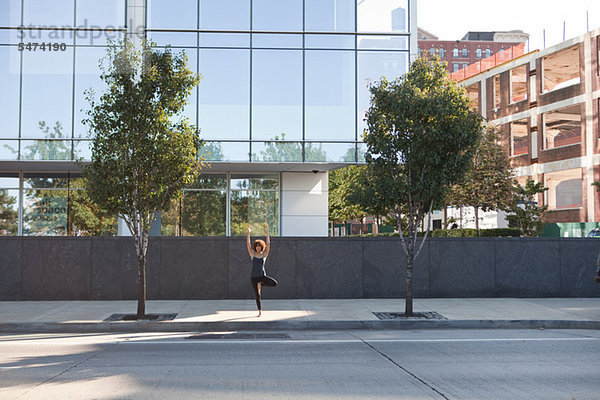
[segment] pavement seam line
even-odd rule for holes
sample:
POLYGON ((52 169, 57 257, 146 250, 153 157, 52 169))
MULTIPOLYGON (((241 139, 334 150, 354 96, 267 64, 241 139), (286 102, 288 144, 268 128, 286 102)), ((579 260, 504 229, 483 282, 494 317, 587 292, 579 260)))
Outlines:
POLYGON ((120 343, 120 340, 107 347, 99 351, 98 351, 73 365, 72 366, 57 374, 39 383, 30 389, 14 397, 13 396, 13 400, 21 397, 29 393, 45 384, 66 373, 72 370, 80 365, 85 362, 95 357, 102 352, 106 351, 110 348, 112 348, 120 343))
POLYGON ((420 382, 427 387, 439 395, 446 400, 450 400, 449 398, 430 384, 407 369, 393 360, 393 359, 363 339, 358 337, 350 334, 355 337, 367 346, 385 358, 404 372, 420 382))

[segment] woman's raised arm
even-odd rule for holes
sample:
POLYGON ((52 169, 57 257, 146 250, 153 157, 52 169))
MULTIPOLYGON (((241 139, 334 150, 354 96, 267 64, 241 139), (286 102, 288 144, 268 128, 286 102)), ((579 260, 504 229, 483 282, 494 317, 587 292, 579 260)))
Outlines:
POLYGON ((266 248, 264 251, 264 257, 266 258, 268 256, 270 248, 270 239, 268 222, 266 222, 266 248))
POLYGON ((254 256, 254 252, 252 248, 250 235, 251 231, 250 224, 248 224, 247 237, 247 249, 250 256, 252 259, 254 256))

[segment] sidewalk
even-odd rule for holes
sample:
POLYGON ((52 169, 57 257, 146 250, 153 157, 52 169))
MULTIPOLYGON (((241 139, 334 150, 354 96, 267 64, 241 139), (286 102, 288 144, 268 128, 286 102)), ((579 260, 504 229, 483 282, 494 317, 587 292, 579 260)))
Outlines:
POLYGON ((210 331, 322 329, 336 330, 357 329, 463 329, 506 328, 530 329, 535 328, 558 329, 600 329, 600 298, 560 298, 538 299, 494 298, 471 298, 467 299, 414 299, 414 312, 434 311, 446 318, 441 320, 405 319, 380 320, 372 312, 404 312, 404 299, 282 300, 263 300, 263 316, 258 319, 254 300, 216 300, 148 301, 146 307, 147 314, 178 313, 173 321, 130 321, 108 322, 103 320, 113 314, 135 314, 137 306, 137 301, 84 301, 0 302, 0 332, 136 332, 159 331, 210 331))

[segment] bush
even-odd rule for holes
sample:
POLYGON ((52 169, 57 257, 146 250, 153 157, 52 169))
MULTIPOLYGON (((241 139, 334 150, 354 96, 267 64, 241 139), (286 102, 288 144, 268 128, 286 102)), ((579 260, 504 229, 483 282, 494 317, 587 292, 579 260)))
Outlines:
MULTIPOLYGON (((475 229, 465 228, 463 229, 435 230, 431 234, 432 237, 478 237, 477 230, 475 229)), ((479 236, 482 237, 521 237, 521 230, 514 228, 494 228, 492 229, 481 229, 479 236)))

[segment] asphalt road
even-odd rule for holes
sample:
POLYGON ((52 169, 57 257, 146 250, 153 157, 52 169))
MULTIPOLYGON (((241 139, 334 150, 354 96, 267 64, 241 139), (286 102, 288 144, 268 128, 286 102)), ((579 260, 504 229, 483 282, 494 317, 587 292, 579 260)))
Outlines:
POLYGON ((230 334, 189 339, 190 334, 0 335, 0 399, 310 399, 493 399, 600 400, 600 331, 498 330, 458 331, 394 331, 294 332, 258 333, 259 337, 230 334))

